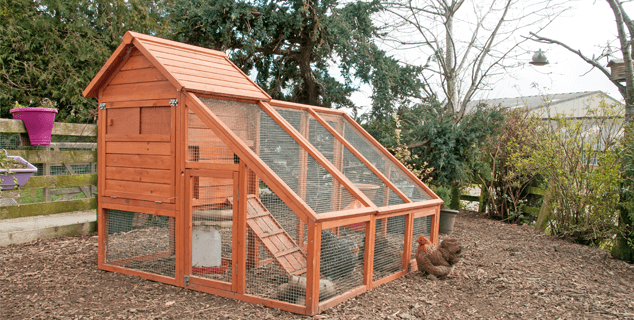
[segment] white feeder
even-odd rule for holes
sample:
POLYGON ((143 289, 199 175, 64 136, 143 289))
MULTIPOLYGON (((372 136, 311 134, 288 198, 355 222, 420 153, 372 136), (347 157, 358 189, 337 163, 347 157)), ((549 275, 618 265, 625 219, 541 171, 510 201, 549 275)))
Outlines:
POLYGON ((221 237, 219 232, 215 227, 206 225, 194 225, 192 232, 192 266, 200 268, 215 267, 221 266, 221 237))

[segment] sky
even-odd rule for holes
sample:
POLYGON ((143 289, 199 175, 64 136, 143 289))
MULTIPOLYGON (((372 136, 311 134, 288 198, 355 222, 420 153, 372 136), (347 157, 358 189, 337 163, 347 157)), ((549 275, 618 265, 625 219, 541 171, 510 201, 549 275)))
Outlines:
MULTIPOLYGON (((491 92, 489 98, 502 98, 535 95, 542 93, 552 94, 601 90, 617 100, 621 100, 621 96, 616 88, 601 71, 594 69, 580 58, 569 51, 559 46, 536 43, 528 44, 536 51, 541 48, 545 53, 550 63, 545 66, 534 66, 527 63, 510 74, 500 83, 496 85, 497 92, 491 92), (533 83, 537 85, 535 89, 533 83)), ((616 38, 616 28, 613 14, 608 4, 604 1, 578 1, 576 7, 558 19, 539 35, 566 43, 570 47, 581 50, 583 54, 590 57, 594 54, 599 55, 602 50, 601 45, 605 46, 607 42, 616 38)), ((527 62, 531 60, 532 55, 528 54, 526 58, 527 62)), ((601 64, 607 65, 607 58, 601 64)))
MULTIPOLYGON (((510 71, 495 85, 493 90, 480 93, 475 99, 485 99, 506 98, 535 95, 591 91, 601 91, 618 100, 623 100, 616 88, 601 71, 594 69, 580 58, 569 51, 559 46, 532 42, 523 46, 533 51, 526 53, 523 65, 510 71), (533 54, 540 48, 547 56, 549 64, 545 66, 534 66, 529 64, 533 54)), ((587 56, 599 55, 607 42, 616 40, 616 28, 612 11, 606 1, 598 0, 581 0, 573 2, 575 6, 559 17, 543 31, 538 34, 542 36, 561 41, 573 48, 578 49, 587 56)), ((371 92, 369 87, 362 87, 360 91, 354 94, 352 98, 357 104, 364 106, 361 112, 369 110, 371 92)), ((634 9, 634 4, 626 7, 631 13, 634 9)), ((609 62, 605 59, 601 63, 605 66, 609 62)), ((527 37, 529 30, 523 30, 527 37)), ((613 45, 619 44, 613 41, 613 45)))

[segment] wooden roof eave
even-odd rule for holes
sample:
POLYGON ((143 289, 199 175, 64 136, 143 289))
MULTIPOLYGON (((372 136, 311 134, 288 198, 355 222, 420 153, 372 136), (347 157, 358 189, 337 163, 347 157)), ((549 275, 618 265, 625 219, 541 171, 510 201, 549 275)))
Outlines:
POLYGON ((282 107, 295 109, 302 110, 313 110, 316 112, 333 114, 338 115, 342 115, 346 113, 341 110, 333 109, 297 103, 279 100, 274 100, 274 99, 270 101, 269 100, 269 104, 275 107, 282 107))
MULTIPOLYGON (((163 45, 209 55, 215 56, 223 59, 248 81, 263 94, 263 97, 257 97, 257 98, 246 96, 223 95, 221 92, 213 92, 212 94, 225 96, 229 97, 250 98, 259 100, 270 101, 272 98, 240 69, 232 62, 224 52, 214 50, 173 41, 134 32, 129 32, 136 41, 142 45, 142 41, 163 45)), ((191 92, 195 91, 203 93, 210 93, 192 88, 185 87, 184 89, 186 89, 191 92)), ((169 72, 161 65, 164 69, 160 72, 165 72, 169 74, 169 72)), ((154 57, 153 62, 160 64, 154 57)), ((147 54, 151 55, 150 51, 146 49, 147 54)), ((183 89, 183 86, 181 85, 178 89, 183 89)), ((170 77, 174 78, 171 74, 170 77)))
POLYGON ((316 220, 317 214, 299 197, 284 182, 275 172, 271 169, 249 148, 215 115, 205 107, 198 97, 192 93, 186 92, 187 104, 211 130, 219 136, 249 167, 257 175, 277 194, 287 200, 285 203, 297 214, 300 219, 306 223, 316 220))
POLYGON ((88 85, 82 93, 84 97, 91 97, 98 98, 99 89, 109 80, 112 72, 116 70, 119 64, 124 61, 131 51, 133 38, 129 31, 123 37, 123 41, 117 48, 88 85))
MULTIPOLYGON (((151 52, 151 51, 147 49, 140 40, 134 37, 132 42, 137 49, 158 69, 178 91, 182 90, 184 86, 167 70, 163 64, 159 62, 156 58, 151 52)), ((133 34, 130 31, 129 33, 133 34)))
POLYGON ((421 209, 430 207, 439 206, 444 202, 442 199, 432 199, 428 200, 410 203, 388 206, 380 207, 378 211, 379 216, 383 215, 387 215, 399 212, 411 210, 421 209))

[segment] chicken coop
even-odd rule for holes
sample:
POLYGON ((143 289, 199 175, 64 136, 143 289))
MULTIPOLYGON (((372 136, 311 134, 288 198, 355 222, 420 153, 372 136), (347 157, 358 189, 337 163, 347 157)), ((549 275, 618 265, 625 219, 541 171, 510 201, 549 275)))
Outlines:
POLYGON ((100 269, 134 275, 169 284, 307 315, 314 315, 345 300, 402 276, 414 269, 415 238, 424 234, 437 244, 440 199, 343 111, 274 100, 229 60, 225 53, 128 31, 120 45, 84 91, 84 96, 98 98, 98 265, 100 269))

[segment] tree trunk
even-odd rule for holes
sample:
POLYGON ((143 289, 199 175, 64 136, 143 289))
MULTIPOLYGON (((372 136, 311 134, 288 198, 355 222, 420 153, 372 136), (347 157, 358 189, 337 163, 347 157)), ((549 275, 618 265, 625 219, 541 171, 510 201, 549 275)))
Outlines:
POLYGON ((456 80, 454 55, 453 32, 453 17, 454 11, 450 10, 447 10, 446 15, 446 22, 445 26, 446 32, 446 45, 445 43, 446 51, 445 60, 446 76, 447 102, 451 109, 452 113, 456 112, 457 103, 456 80))

